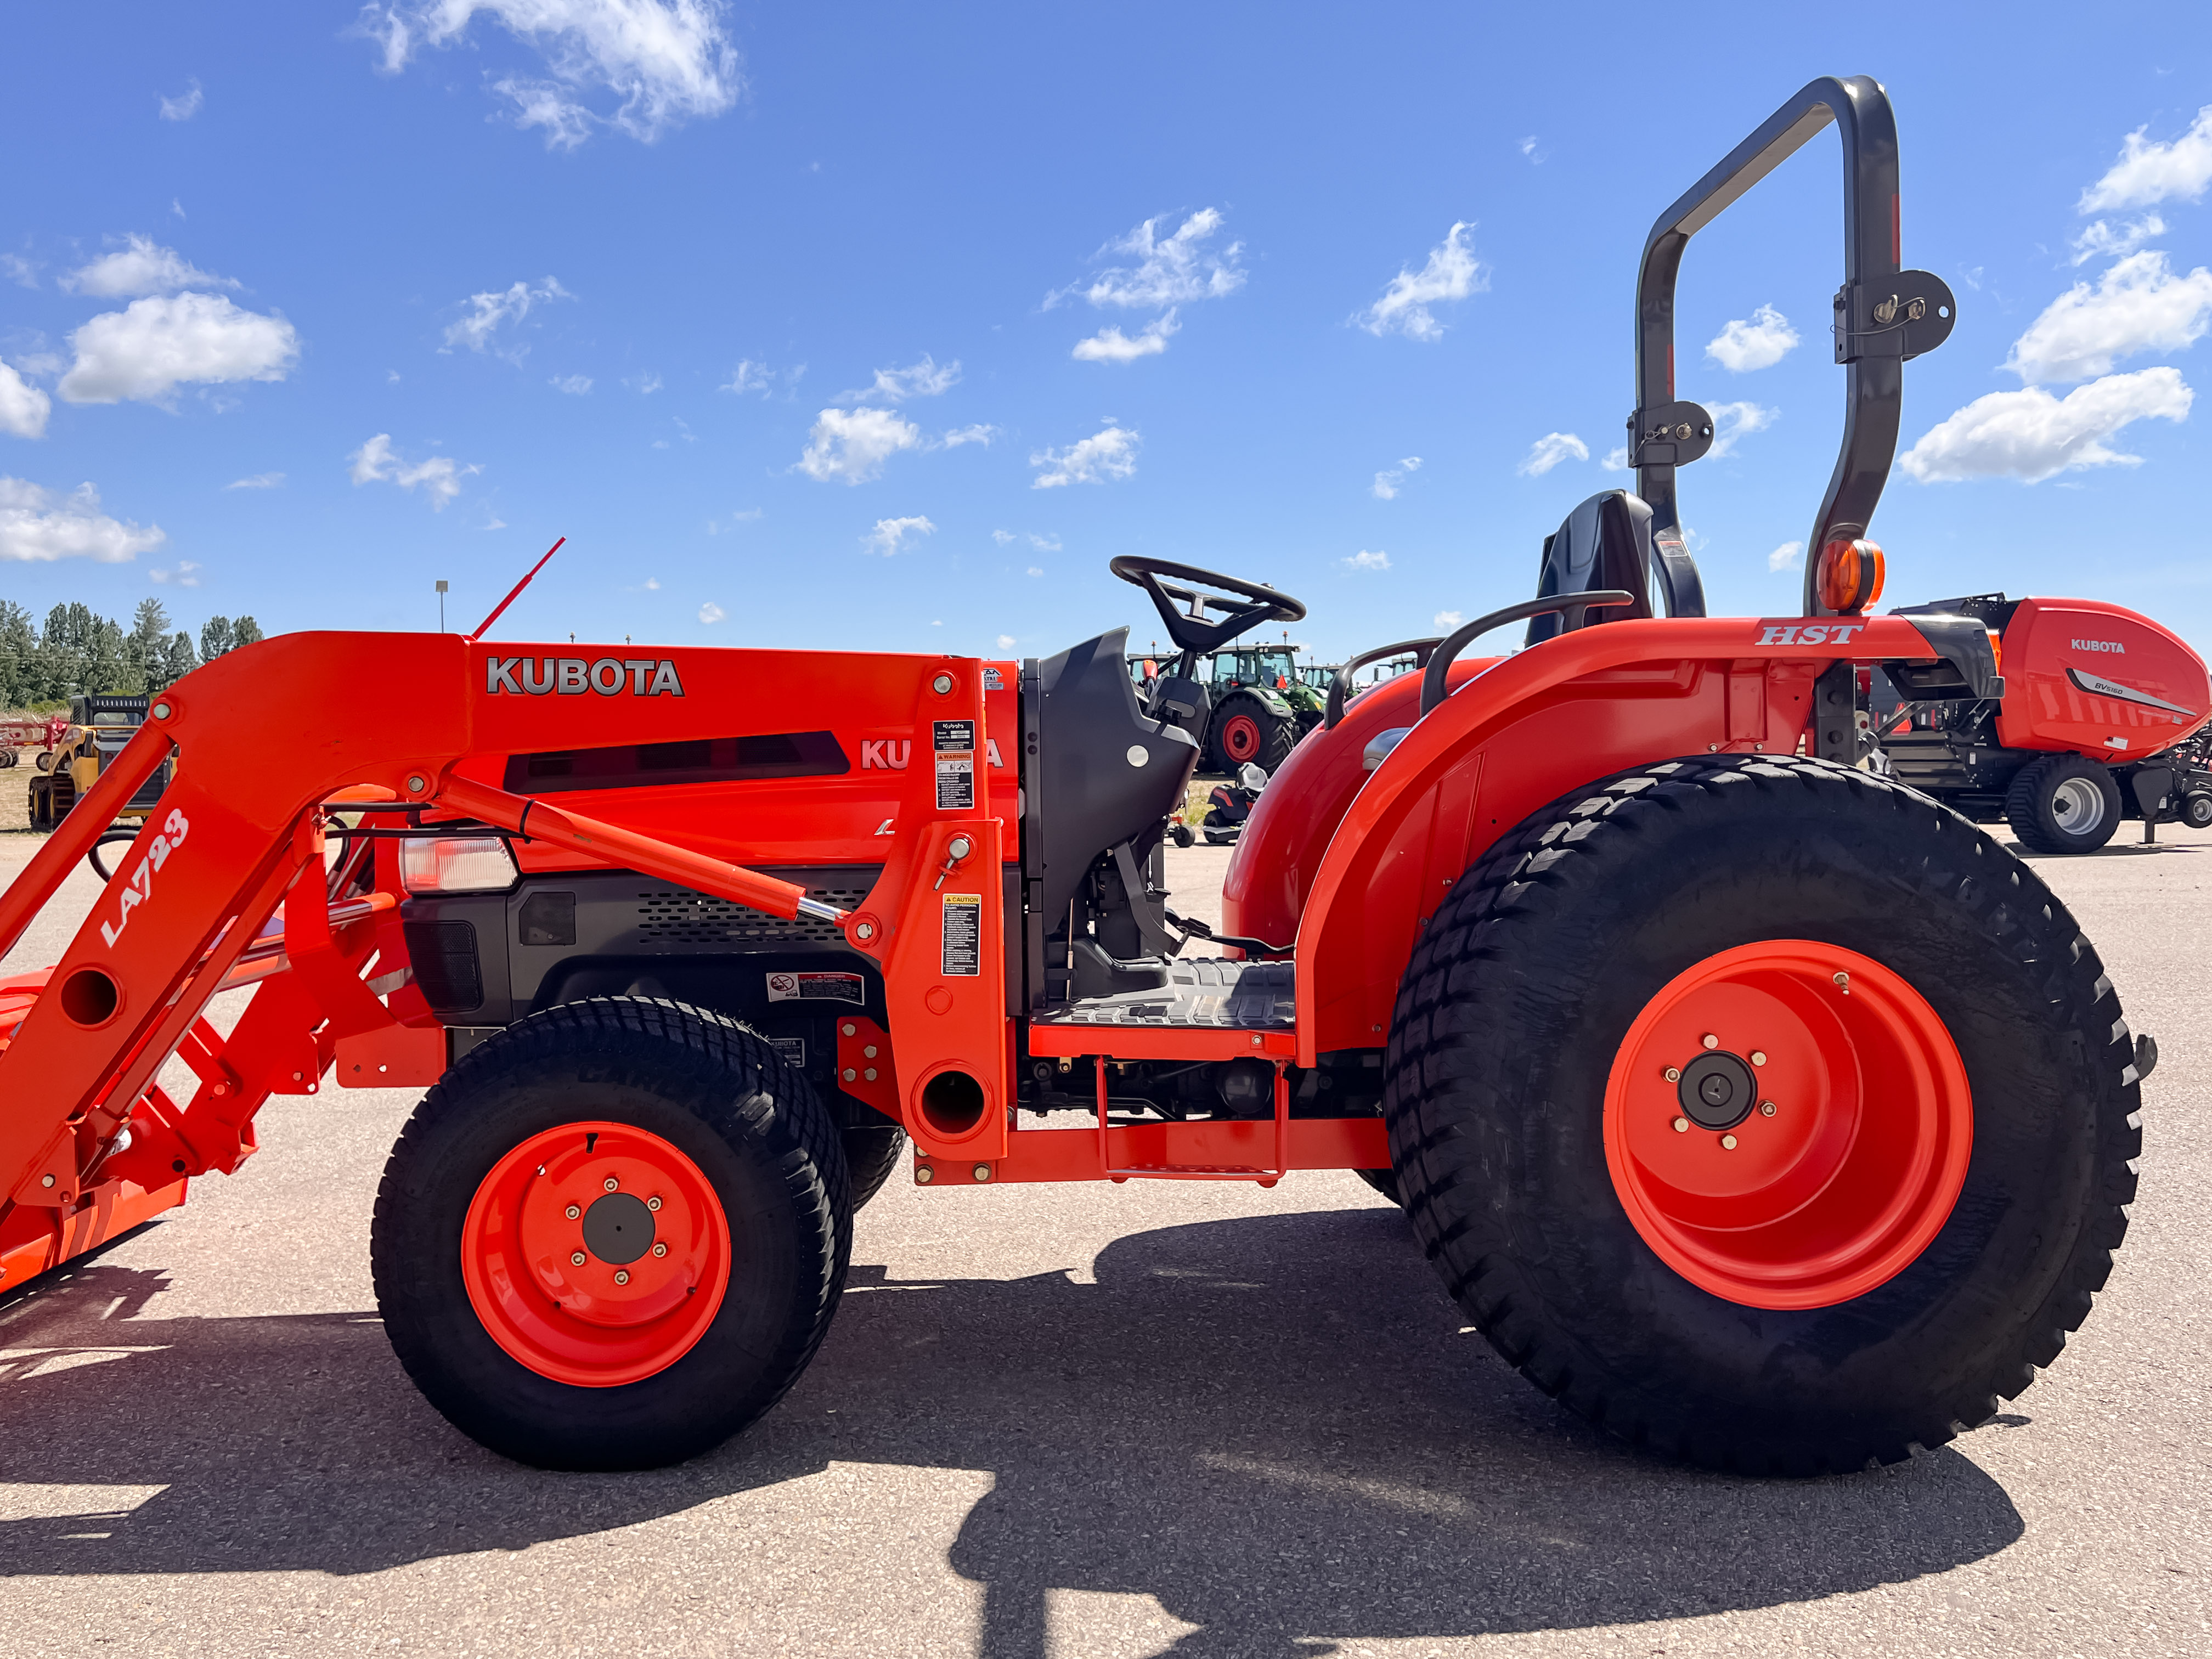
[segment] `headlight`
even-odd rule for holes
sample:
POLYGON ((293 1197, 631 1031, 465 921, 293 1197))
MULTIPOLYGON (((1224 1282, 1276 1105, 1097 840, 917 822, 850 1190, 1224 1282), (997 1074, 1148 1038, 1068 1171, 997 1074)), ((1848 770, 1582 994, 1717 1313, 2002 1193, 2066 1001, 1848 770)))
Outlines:
POLYGON ((503 891, 514 885, 519 872, 504 839, 489 836, 408 839, 399 842, 401 884, 411 893, 457 893, 503 891))

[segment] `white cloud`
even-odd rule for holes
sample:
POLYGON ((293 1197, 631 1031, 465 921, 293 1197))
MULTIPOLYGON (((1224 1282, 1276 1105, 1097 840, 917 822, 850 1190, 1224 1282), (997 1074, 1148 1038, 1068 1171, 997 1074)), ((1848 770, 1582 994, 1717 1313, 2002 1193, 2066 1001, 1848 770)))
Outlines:
POLYGON ((1121 428, 1109 422, 1100 432, 1061 451, 1046 450, 1031 454, 1030 465, 1044 469, 1033 482, 1032 489, 1058 488, 1075 483, 1095 483, 1127 478, 1135 471, 1135 456, 1142 439, 1135 430, 1121 428))
POLYGON ((226 490, 249 489, 265 489, 279 487, 284 483, 286 475, 281 471, 271 471, 239 478, 225 487, 226 490))
POLYGON ((1760 305, 1748 319, 1731 319, 1705 349, 1705 356, 1729 372, 1741 374, 1775 365, 1801 340, 1784 316, 1771 305, 1760 305))
POLYGON ((396 0, 364 8, 356 27, 381 47, 383 70, 399 72, 420 47, 444 47, 460 40, 478 13, 484 14, 543 54, 550 79, 507 76, 489 87, 514 106, 517 125, 544 128, 548 148, 572 148, 605 125, 647 143, 686 118, 715 117, 732 106, 743 90, 738 57, 726 32, 719 0, 396 0), (595 96, 614 106, 602 113, 586 100, 595 96))
POLYGON ((643 585, 644 591, 655 592, 659 591, 661 586, 656 578, 649 576, 643 585))
POLYGON ((200 82, 194 77, 185 93, 175 98, 157 94, 161 119, 180 122, 190 120, 204 105, 204 95, 200 82))
POLYGON ((35 289, 39 287, 37 277, 38 265, 22 256, 13 254, 0 254, 0 272, 4 272, 9 280, 24 289, 35 289))
POLYGON ((1520 140, 1516 147, 1519 153, 1534 165, 1540 165, 1548 156, 1539 149, 1539 141, 1536 136, 1531 135, 1520 140))
POLYGON ((715 624, 724 620, 726 614, 721 606, 711 600, 702 603, 697 613, 699 621, 704 624, 715 624))
POLYGON ((1033 566, 1027 568, 1026 574, 1033 578, 1041 577, 1045 574, 1042 568, 1033 566))
POLYGON ((122 400, 162 401, 181 383, 281 380, 296 360, 300 346, 295 330, 283 318, 244 311, 222 296, 186 293, 137 300, 125 311, 96 315, 71 335, 76 360, 57 387, 62 398, 73 403, 107 404, 122 400))
POLYGON ((181 587, 195 588, 202 586, 201 566, 198 562, 180 560, 173 571, 161 568, 149 569, 149 578, 157 584, 168 584, 172 582, 181 587))
POLYGON ((1629 471, 1633 470, 1629 465, 1627 447, 1623 444, 1607 451, 1600 461, 1600 465, 1603 470, 1615 471, 1629 471))
POLYGON ((871 551, 888 557, 901 552, 905 538, 911 534, 923 536, 934 534, 937 527, 925 515, 878 520, 872 532, 863 538, 863 544, 871 551))
POLYGON ((1017 538, 1013 533, 1001 529, 996 529, 992 533, 993 538, 999 545, 1003 546, 1012 544, 1017 538))
POLYGON ((147 236, 132 233, 126 237, 126 246, 95 259, 58 280, 62 289, 96 297, 109 298, 170 293, 182 289, 238 288, 238 283, 198 270, 173 250, 158 245, 147 236))
POLYGON ((1380 550, 1371 551, 1363 550, 1344 559, 1340 562, 1348 570, 1358 572, 1382 572, 1389 570, 1392 567, 1387 553, 1380 550))
POLYGON ((1465 621, 1462 613, 1455 610, 1448 610, 1437 612, 1432 619, 1432 626, 1448 632, 1459 627, 1465 621))
POLYGON ((1001 650, 1010 650, 1018 643, 1016 636, 1002 634, 997 636, 997 647, 1001 650))
POLYGON ((42 389, 27 382, 15 367, 0 361, 0 433, 33 440, 43 436, 52 405, 49 395, 42 389))
POLYGON ((925 354, 920 360, 904 369, 877 369, 870 387, 838 394, 838 401, 861 401, 878 398, 895 404, 910 398, 941 395, 959 381, 962 366, 957 359, 939 367, 930 354, 925 354))
POLYGON ((172 213, 181 221, 187 219, 187 215, 182 207, 180 198, 173 197, 172 206, 172 213))
POLYGON ((1172 308, 1144 327, 1134 337, 1125 335, 1118 325, 1109 325, 1077 343, 1071 352, 1074 360, 1125 364, 1146 356, 1164 353, 1169 337, 1179 331, 1176 308, 1172 308))
POLYGON ((769 394, 777 376, 775 372, 764 364, 744 358, 735 366, 731 380, 718 389, 739 394, 757 392, 764 397, 769 394))
POLYGON ((2004 366, 2031 385, 2083 380, 2107 374, 2118 360, 2147 350, 2176 350, 2186 348, 2212 327, 2212 272, 2200 266, 2185 276, 2175 276, 2163 252, 2146 250, 2121 259, 2104 273, 2094 288, 2079 282, 2047 307, 2014 343, 2004 366))
POLYGON ((1375 498, 1387 501, 1396 498, 1406 477, 1422 465, 1422 458, 1416 456, 1401 459, 1395 467, 1376 471, 1370 491, 1375 498))
POLYGON ((371 481, 388 480, 410 491, 422 485, 434 510, 441 510, 459 494, 460 478, 480 471, 477 465, 460 466, 449 458, 437 456, 412 465, 393 453, 388 434, 378 434, 349 456, 351 482, 356 486, 371 481))
MULTIPOLYGON (((576 297, 550 276, 536 288, 523 281, 515 282, 507 290, 482 292, 469 296, 470 313, 446 328, 444 351, 460 344, 480 353, 490 347, 498 331, 508 322, 520 322, 536 305, 576 297)), ((519 348, 501 354, 518 362, 526 348, 519 348)))
POLYGON ((877 476, 892 453, 924 447, 921 428, 889 410, 865 407, 849 410, 833 408, 823 410, 811 432, 809 443, 795 466, 817 481, 857 484, 877 476))
POLYGON ((1768 555, 1767 566, 1770 573, 1802 569, 1804 544, 1802 541, 1793 540, 1779 545, 1768 555))
POLYGON ((1741 439, 1771 427, 1778 417, 1779 410, 1747 401, 1714 404, 1709 410, 1714 419, 1716 435, 1707 455, 1709 459, 1720 459, 1730 453, 1741 439))
POLYGON ((999 428, 990 424, 977 424, 946 431, 941 441, 944 447, 950 448, 972 443, 981 444, 986 447, 1000 433, 999 428))
POLYGON ((0 476, 0 562, 46 562, 72 557, 88 557, 98 562, 124 563, 166 543, 167 534, 156 526, 144 527, 104 514, 96 487, 87 482, 64 498, 25 480, 0 476))
POLYGON ((594 383, 592 377, 578 374, 573 374, 564 377, 553 377, 548 383, 563 394, 582 396, 589 393, 594 383))
POLYGON ((2163 235, 2167 228, 2161 216, 2154 213, 2116 223, 2102 219, 2094 221, 2072 240, 2069 245, 2075 251, 2069 263, 2077 267, 2094 258, 2118 258, 2133 252, 2147 240, 2163 235))
POLYGON ((1055 552, 1062 550, 1062 543, 1056 535, 1040 535, 1030 533, 1029 539, 1033 549, 1041 551, 1055 552))
POLYGON ((1108 244, 1100 254, 1133 254, 1138 262, 1133 266, 1116 266, 1103 271, 1086 287, 1080 283, 1048 295, 1043 307, 1050 309, 1061 300, 1078 294, 1095 307, 1161 308, 1228 295, 1243 286, 1246 273, 1237 264, 1243 245, 1233 242, 1217 256, 1203 247, 1224 222, 1220 210, 1209 207, 1189 216, 1172 235, 1162 240, 1156 233, 1165 215, 1146 220, 1125 236, 1108 244))
POLYGON ((1465 234, 1474 228, 1470 221, 1454 222, 1444 241, 1431 250, 1425 264, 1419 273, 1402 269, 1375 304, 1353 318, 1356 324, 1378 337, 1394 331, 1415 340, 1431 341, 1440 338, 1445 326, 1437 321, 1430 308, 1432 305, 1459 301, 1488 288, 1488 273, 1467 245, 1465 234))
POLYGON ((651 395, 662 389, 664 382, 661 376, 655 373, 647 373, 634 378, 626 378, 623 383, 641 396, 651 395))
POLYGON ((1897 464, 1921 483, 2002 477, 2035 483, 2063 471, 2113 465, 2140 465, 2140 458, 2114 452, 2104 441, 2136 421, 2146 418, 2185 419, 2194 395, 2171 366, 2096 379, 2059 398, 2040 387, 1988 394, 1967 404, 1927 433, 1897 464))
POLYGON ((2200 109, 2188 131, 2172 142, 2145 143, 2146 128, 2139 128, 2124 138, 2120 158, 2103 177, 2083 192, 2077 210, 2082 213, 2147 206, 2166 199, 2197 200, 2212 181, 2212 104, 2200 109))
POLYGON ((1528 455, 1516 469, 1522 476, 1541 477, 1568 459, 1582 461, 1589 459, 1589 446, 1577 435, 1571 433, 1552 432, 1534 442, 1528 455))

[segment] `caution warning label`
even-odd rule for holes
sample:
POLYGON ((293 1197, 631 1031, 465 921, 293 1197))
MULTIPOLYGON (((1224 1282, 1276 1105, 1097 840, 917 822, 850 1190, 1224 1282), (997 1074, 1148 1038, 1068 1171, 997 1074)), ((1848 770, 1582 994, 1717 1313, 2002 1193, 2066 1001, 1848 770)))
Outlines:
POLYGON ((827 1000, 866 1006, 865 982, 860 975, 838 972, 769 972, 765 976, 769 1001, 827 1000))
POLYGON ((936 806, 939 811, 972 810, 975 805, 975 760, 972 753, 955 755, 939 755, 935 760, 936 806))
POLYGON ((940 972, 945 976, 981 976, 981 918, 982 901, 980 895, 947 893, 943 896, 943 924, 940 972))

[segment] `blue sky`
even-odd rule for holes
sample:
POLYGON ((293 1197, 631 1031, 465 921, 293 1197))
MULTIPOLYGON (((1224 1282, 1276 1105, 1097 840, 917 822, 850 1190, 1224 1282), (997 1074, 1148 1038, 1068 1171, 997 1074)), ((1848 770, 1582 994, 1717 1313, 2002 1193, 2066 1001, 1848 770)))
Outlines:
MULTIPOLYGON (((1043 653, 1117 622, 1156 632, 1143 599, 1104 574, 1115 553, 1150 552, 1276 582, 1312 607, 1297 635, 1332 657, 1532 593, 1540 540, 1583 495, 1630 481, 1605 465, 1629 410, 1633 264, 1654 216, 1798 86, 1818 73, 1871 73, 1889 88, 1902 130, 1905 256, 1957 290, 1961 320, 1945 347, 1908 368, 1905 459, 1876 518, 1894 603, 1988 589, 2106 597, 2146 610, 2212 648, 2203 382, 2212 378, 2212 13, 2200 4, 2077 8, 1923 9, 1893 27, 1842 31, 1832 8, 1707 5, 1655 28, 1650 7, 722 7, 703 0, 495 0, 195 8, 86 2, 0 14, 15 136, 0 216, 0 590, 37 612, 74 598, 120 617, 151 592, 184 622, 251 611, 266 629, 434 627, 440 577, 456 628, 473 623, 558 535, 569 544, 498 629, 500 636, 1043 653)), ((1680 392, 1721 411, 1727 448, 1682 473, 1683 507, 1716 611, 1791 614, 1800 579, 1788 566, 1833 465, 1844 389, 1824 332, 1841 264, 1838 146, 1824 133, 1693 243, 1681 279, 1680 392)))

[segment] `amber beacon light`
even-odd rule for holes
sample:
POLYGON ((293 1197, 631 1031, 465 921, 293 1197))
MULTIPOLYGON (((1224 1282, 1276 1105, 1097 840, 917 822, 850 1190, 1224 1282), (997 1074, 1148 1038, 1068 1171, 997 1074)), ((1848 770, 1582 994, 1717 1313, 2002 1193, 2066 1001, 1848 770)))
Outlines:
POLYGON ((1884 586, 1886 558, 1879 544, 1866 539, 1838 540, 1828 542, 1822 549, 1819 567, 1819 589, 1823 605, 1836 614, 1862 614, 1879 599, 1884 586))

